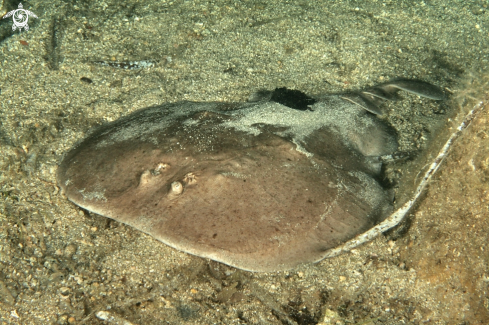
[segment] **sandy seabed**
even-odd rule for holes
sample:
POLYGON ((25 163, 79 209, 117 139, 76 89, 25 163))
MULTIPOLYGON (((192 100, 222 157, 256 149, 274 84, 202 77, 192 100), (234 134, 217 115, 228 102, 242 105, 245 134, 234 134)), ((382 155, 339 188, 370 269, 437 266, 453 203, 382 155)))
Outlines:
MULTIPOLYGON (((396 77, 419 78, 441 86, 453 94, 448 104, 462 115, 488 93, 489 25, 488 1, 269 1, 49 1, 23 4, 40 18, 29 18, 29 31, 13 32, 11 19, 0 20, 0 324, 125 324, 231 324, 489 324, 489 207, 489 108, 484 111, 456 143, 420 203, 409 216, 408 228, 396 235, 382 236, 346 254, 294 270, 274 273, 250 273, 179 252, 127 226, 84 211, 67 201, 58 191, 54 174, 63 154, 91 128, 141 108, 172 101, 245 101, 254 90, 285 86, 311 94, 331 93, 370 86, 396 77), (142 69, 126 70, 99 62, 135 62, 155 63, 142 69)), ((407 101, 393 107, 410 110, 410 105, 431 105, 425 101, 409 95, 407 101)), ((4 1, 8 11, 17 8, 18 1, 4 1)), ((456 128, 457 117, 449 116, 448 127, 456 128)), ((449 128, 440 137, 450 134, 449 128)))

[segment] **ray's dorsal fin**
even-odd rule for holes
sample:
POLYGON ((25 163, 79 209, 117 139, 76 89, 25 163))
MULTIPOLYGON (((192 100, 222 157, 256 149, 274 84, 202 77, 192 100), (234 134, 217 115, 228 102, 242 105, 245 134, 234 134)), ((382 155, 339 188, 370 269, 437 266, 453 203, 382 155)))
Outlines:
POLYGON ((431 84, 420 80, 401 79, 397 79, 378 86, 375 88, 379 88, 389 93, 394 93, 398 90, 403 90, 417 95, 423 97, 435 100, 441 100, 445 99, 445 95, 440 87, 431 84))
POLYGON ((341 96, 340 98, 358 105, 370 112, 377 115, 384 114, 380 106, 385 100, 395 101, 400 99, 400 96, 396 93, 401 90, 415 94, 419 96, 435 100, 442 100, 446 98, 441 88, 424 81, 407 79, 396 79, 380 85, 357 92, 341 96))
POLYGON ((367 111, 376 115, 381 115, 384 113, 383 112, 380 108, 380 103, 376 100, 369 101, 366 97, 368 96, 362 96, 362 93, 350 93, 352 94, 347 94, 339 97, 342 99, 360 106, 367 111))

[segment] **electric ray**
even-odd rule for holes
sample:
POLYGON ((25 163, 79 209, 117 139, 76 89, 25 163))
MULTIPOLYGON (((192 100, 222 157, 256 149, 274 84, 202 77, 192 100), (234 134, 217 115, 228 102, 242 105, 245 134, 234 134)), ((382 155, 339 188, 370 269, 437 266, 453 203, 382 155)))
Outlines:
POLYGON ((132 226, 177 249, 249 271, 273 271, 287 269, 323 259, 329 251, 369 229, 386 218, 393 210, 393 193, 379 182, 382 176, 382 156, 394 154, 397 149, 396 130, 377 116, 380 101, 397 99, 397 91, 401 89, 436 100, 443 99, 443 94, 439 88, 421 81, 397 80, 359 92, 313 98, 300 92, 283 88, 265 92, 245 103, 195 102, 179 102, 143 109, 98 128, 66 154, 58 169, 57 180, 64 194, 74 203, 88 210, 132 226))

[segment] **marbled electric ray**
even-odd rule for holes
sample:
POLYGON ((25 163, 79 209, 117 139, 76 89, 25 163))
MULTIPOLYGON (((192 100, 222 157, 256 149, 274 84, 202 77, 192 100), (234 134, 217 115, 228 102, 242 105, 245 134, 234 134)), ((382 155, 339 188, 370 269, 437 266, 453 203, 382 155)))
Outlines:
POLYGON ((358 93, 326 96, 316 100, 296 91, 281 89, 271 92, 263 92, 255 101, 246 103, 212 103, 179 102, 143 109, 99 128, 68 152, 59 166, 57 177, 59 185, 69 200, 88 210, 130 225, 177 249, 250 271, 276 271, 323 259, 327 251, 362 233, 388 216, 392 209, 392 193, 377 181, 381 175, 380 156, 394 153, 397 149, 396 132, 371 112, 378 112, 378 100, 395 98, 397 89, 410 91, 429 98, 440 99, 444 96, 438 88, 419 81, 400 80, 385 84, 358 93))

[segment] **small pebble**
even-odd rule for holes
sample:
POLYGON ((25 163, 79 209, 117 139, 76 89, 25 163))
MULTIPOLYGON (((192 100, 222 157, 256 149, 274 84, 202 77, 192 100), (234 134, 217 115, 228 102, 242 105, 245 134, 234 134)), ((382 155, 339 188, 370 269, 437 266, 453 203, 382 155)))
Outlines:
POLYGON ((67 248, 64 249, 64 253, 63 255, 68 258, 70 258, 76 253, 77 249, 76 245, 72 244, 69 245, 65 247, 67 248))
POLYGON ((327 308, 324 313, 324 320, 316 325, 327 325, 332 324, 337 325, 344 324, 341 317, 337 312, 327 308))
POLYGON ((67 287, 61 287, 60 290, 60 294, 63 296, 68 296, 70 292, 70 289, 67 287))
POLYGON ((114 314, 110 313, 107 311, 100 311, 95 314, 95 316, 99 319, 105 321, 110 324, 119 325, 134 325, 134 324, 126 320, 121 317, 114 314))
POLYGON ((10 316, 14 318, 19 319, 20 317, 17 312, 16 310, 12 310, 10 314, 10 316))

